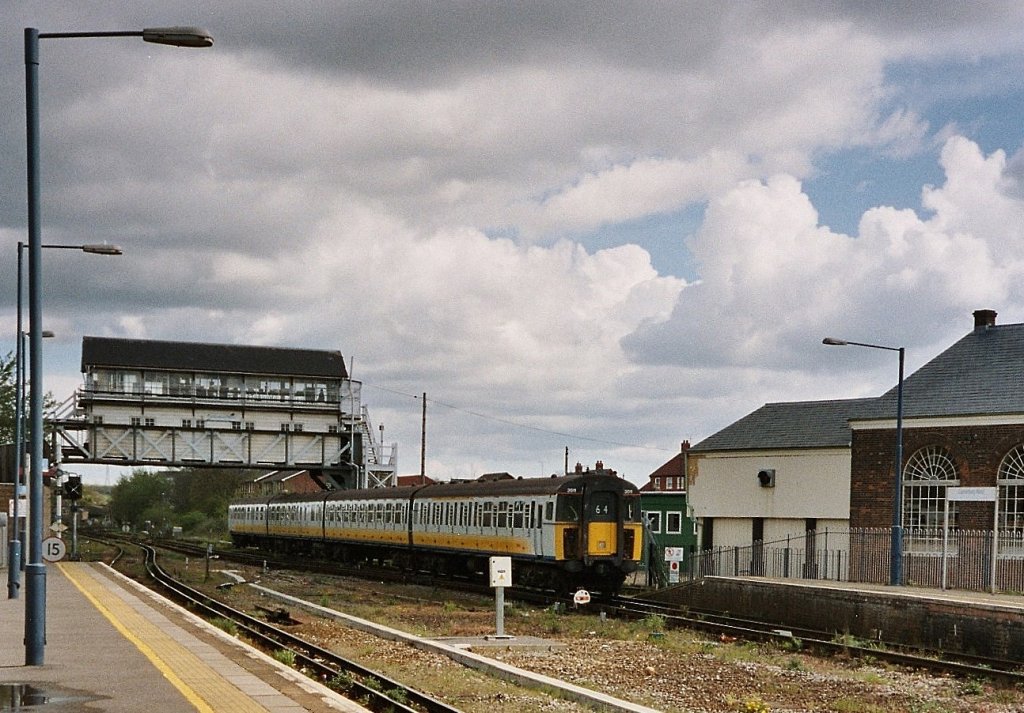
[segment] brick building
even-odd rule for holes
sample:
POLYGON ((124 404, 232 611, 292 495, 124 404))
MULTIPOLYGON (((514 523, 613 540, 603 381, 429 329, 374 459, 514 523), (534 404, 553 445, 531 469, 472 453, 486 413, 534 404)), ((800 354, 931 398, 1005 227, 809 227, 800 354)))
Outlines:
MULTIPOLYGON (((1024 324, 996 325, 996 312, 989 310, 974 311, 974 329, 904 381, 903 457, 901 522, 905 532, 906 578, 915 582, 927 579, 921 572, 940 551, 943 527, 956 531, 991 531, 996 522, 1000 533, 1000 568, 1019 566, 1024 555, 1024 324), (948 522, 945 514, 949 487, 997 488, 997 502, 949 502, 948 522)), ((875 400, 870 409, 851 418, 851 478, 850 525, 856 528, 887 528, 893 524, 896 388, 875 400)), ((978 548, 977 557, 986 557, 988 545, 981 541, 960 547, 978 548)))

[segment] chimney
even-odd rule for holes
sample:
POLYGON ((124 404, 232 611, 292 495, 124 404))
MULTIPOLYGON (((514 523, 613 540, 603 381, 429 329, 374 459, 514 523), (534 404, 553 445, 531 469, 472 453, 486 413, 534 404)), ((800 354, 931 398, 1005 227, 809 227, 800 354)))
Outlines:
POLYGON ((990 327, 994 327, 997 314, 994 310, 977 310, 973 312, 974 320, 974 326, 975 330, 982 329, 986 329, 990 327))

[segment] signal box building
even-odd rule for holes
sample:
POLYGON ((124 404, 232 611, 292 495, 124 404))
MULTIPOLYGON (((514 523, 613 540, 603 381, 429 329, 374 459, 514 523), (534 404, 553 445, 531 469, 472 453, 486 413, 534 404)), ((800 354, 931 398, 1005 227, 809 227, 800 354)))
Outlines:
POLYGON ((209 467, 309 469, 328 487, 358 487, 393 484, 395 473, 395 446, 388 451, 376 441, 360 398, 361 384, 349 378, 341 352, 304 349, 88 337, 82 341, 83 384, 76 395, 74 413, 55 421, 64 460, 100 463, 209 467))

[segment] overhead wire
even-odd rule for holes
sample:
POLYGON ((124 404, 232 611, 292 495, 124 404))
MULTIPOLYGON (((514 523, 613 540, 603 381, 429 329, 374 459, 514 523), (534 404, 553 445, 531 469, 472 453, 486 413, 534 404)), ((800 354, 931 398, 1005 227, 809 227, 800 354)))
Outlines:
MULTIPOLYGON (((495 416, 464 408, 430 397, 427 402, 482 419, 544 434, 576 440, 615 446, 665 452, 676 452, 669 449, 653 446, 622 442, 563 432, 514 421, 503 417, 495 416)), ((424 399, 424 394, 413 394, 363 381, 363 385, 383 391, 417 400, 424 399)))

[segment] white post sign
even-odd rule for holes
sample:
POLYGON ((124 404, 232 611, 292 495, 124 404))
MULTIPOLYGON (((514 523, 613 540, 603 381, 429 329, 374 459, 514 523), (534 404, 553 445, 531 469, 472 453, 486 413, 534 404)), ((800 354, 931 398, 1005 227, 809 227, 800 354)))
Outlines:
POLYGON ((496 596, 496 638, 512 638, 506 636, 504 632, 504 587, 512 585, 512 564, 511 557, 505 556, 491 556, 489 560, 489 574, 490 586, 495 588, 496 596))
POLYGON ((669 583, 674 584, 679 582, 680 574, 680 562, 685 558, 685 548, 681 547, 664 547, 664 557, 669 566, 669 583))
POLYGON ((990 587, 993 595, 996 591, 996 570, 998 551, 998 525, 999 521, 998 504, 998 487, 947 487, 944 509, 942 562, 942 576, 941 587, 944 591, 947 587, 947 570, 949 502, 994 502, 993 532, 990 573, 990 587))

